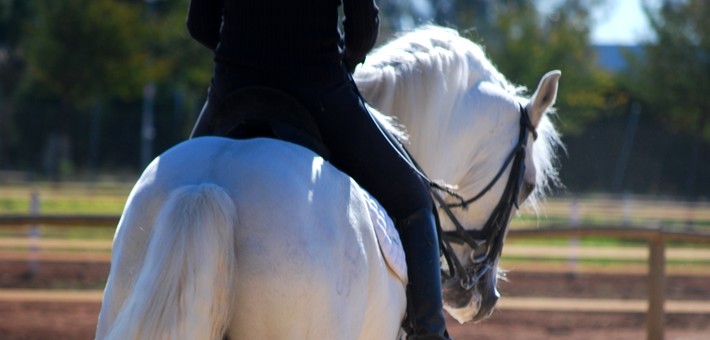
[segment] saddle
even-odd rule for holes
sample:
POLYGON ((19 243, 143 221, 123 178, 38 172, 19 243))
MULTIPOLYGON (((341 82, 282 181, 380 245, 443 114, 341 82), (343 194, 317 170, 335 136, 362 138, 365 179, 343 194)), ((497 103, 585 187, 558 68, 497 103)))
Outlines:
POLYGON ((273 138, 293 143, 308 148, 327 160, 330 154, 328 149, 323 142, 319 129, 310 111, 294 97, 284 92, 274 88, 259 86, 252 86, 239 89, 230 93, 223 99, 222 104, 217 111, 211 121, 213 135, 237 139, 244 139, 260 137, 273 138))

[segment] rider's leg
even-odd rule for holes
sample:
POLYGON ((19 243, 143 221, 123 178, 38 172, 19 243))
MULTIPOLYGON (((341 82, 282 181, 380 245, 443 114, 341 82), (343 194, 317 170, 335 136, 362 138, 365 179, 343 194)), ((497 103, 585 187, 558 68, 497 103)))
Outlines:
MULTIPOLYGON (((345 80, 326 89, 320 86, 309 87, 301 83, 289 85, 271 85, 292 94, 309 108, 319 126, 325 143, 331 151, 331 163, 352 177, 378 200, 393 218, 400 233, 407 260, 409 280, 408 291, 408 311, 407 324, 412 332, 410 339, 447 339, 443 312, 438 241, 433 216, 433 203, 427 187, 417 174, 383 135, 358 96, 352 84, 345 80)), ((218 107, 219 98, 244 83, 253 84, 258 82, 242 77, 216 77, 211 85, 208 105, 201 116, 193 133, 193 138, 203 134, 205 123, 209 121, 210 108, 218 107)))
POLYGON ((426 208, 418 211, 404 219, 398 220, 396 224, 400 235, 407 259, 409 281, 408 290, 408 316, 405 326, 412 333, 407 339, 445 339, 449 337, 446 331, 441 294, 442 290, 441 283, 438 240, 432 208, 426 208))
POLYGON ((395 220, 401 237, 407 260, 409 280, 408 293, 408 315, 407 322, 413 332, 411 339, 447 339, 442 303, 442 296, 440 270, 440 258, 437 235, 433 212, 433 202, 427 187, 419 176, 384 137, 352 87, 347 83, 323 98, 320 103, 321 109, 312 108, 325 142, 331 150, 331 160, 334 165, 350 175, 379 201, 395 220))

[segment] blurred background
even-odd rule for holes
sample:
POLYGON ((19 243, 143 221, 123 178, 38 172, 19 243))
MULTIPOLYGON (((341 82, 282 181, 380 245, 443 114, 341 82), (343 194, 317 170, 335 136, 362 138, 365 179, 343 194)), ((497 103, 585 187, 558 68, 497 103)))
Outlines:
MULTIPOLYGON (((698 0, 649 1, 573 0, 542 1, 524 0, 498 1, 474 0, 381 0, 381 43, 399 32, 430 21, 455 28, 484 47, 489 57, 512 82, 534 89, 541 75, 552 68, 564 71, 558 99, 559 123, 568 152, 561 162, 561 177, 569 192, 588 192, 650 194, 698 199, 710 192, 709 168, 710 116, 710 51, 707 1, 698 0)), ((84 180, 105 176, 135 176, 153 157, 187 137, 204 100, 212 68, 210 52, 189 38, 185 28, 186 0, 0 0, 0 170, 4 179, 84 180)))
MULTIPOLYGON (((510 283, 502 283, 501 311, 481 325, 456 328, 456 339, 627 339, 650 338, 705 339, 710 332, 710 251, 707 246, 710 223, 710 1, 699 0, 378 0, 381 23, 378 45, 399 33, 429 22, 451 27, 481 46, 501 72, 514 83, 534 89, 543 73, 553 69, 563 70, 554 119, 566 148, 560 160, 561 187, 552 193, 540 213, 525 211, 515 220, 503 256, 503 265, 510 270, 510 283), (601 231, 584 234, 524 234, 528 231, 568 230, 587 226, 601 231), (666 304, 660 319, 650 315, 652 307, 659 295, 666 304)), ((190 38, 184 25, 188 0, 0 0, 0 316, 0 339, 91 338, 110 259, 111 238, 128 192, 144 167, 158 154, 187 138, 204 101, 212 70, 211 52, 190 38)))

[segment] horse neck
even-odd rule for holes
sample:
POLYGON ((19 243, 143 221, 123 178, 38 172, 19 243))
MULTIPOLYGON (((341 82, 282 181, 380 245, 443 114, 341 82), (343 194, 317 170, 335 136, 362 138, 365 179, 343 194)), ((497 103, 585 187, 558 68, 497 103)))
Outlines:
POLYGON ((443 161, 448 156, 440 154, 442 147, 450 142, 452 135, 446 133, 447 121, 456 104, 456 95, 446 89, 455 88, 449 84, 450 80, 441 73, 429 72, 404 72, 398 70, 392 73, 393 69, 379 70, 374 71, 378 79, 371 81, 363 81, 358 78, 358 84, 364 96, 370 104, 384 114, 395 117, 397 122, 405 127, 409 142, 407 147, 427 172, 432 171, 431 166, 437 161, 443 161))
MULTIPOLYGON (((487 168, 501 164, 508 144, 517 136, 517 117, 511 118, 500 114, 502 109, 477 90, 478 83, 487 82, 513 97, 519 92, 493 65, 486 57, 481 47, 462 37, 452 30, 430 27, 406 35, 376 51, 354 75, 365 98, 382 113, 393 116, 404 126, 409 137, 408 149, 431 178, 474 190, 482 182, 489 179, 487 175, 498 170, 487 168)), ((503 111, 517 112, 517 105, 512 105, 503 111)))
POLYGON ((453 69, 451 65, 432 65, 427 69, 436 70, 445 69, 449 72, 432 71, 428 72, 417 71, 392 73, 382 72, 374 87, 371 82, 367 82, 361 88, 364 95, 372 105, 384 113, 396 117, 397 121, 405 127, 409 140, 407 148, 430 177, 446 181, 450 184, 458 185, 460 181, 471 182, 465 177, 470 176, 471 164, 477 159, 489 159, 487 152, 499 149, 486 146, 491 140, 477 130, 495 125, 499 119, 480 102, 476 107, 470 107, 462 97, 471 91, 471 77, 462 78, 466 73, 461 70, 453 69))
MULTIPOLYGON (((467 198, 473 197, 494 177, 517 140, 519 129, 516 98, 512 96, 493 97, 481 91, 476 80, 475 84, 442 82, 453 78, 420 73, 409 78, 402 77, 391 83, 396 84, 393 88, 380 89, 371 104, 392 115, 404 126, 409 137, 408 149, 430 179, 457 187, 457 192, 467 198)), ((485 198, 457 215, 461 222, 468 226, 482 226, 497 202, 505 185, 505 181, 499 181, 485 198)), ((484 81, 497 86, 498 80, 490 78, 484 81)), ((454 228, 446 219, 443 226, 447 229, 454 228)), ((499 92, 508 93, 504 87, 499 92)))

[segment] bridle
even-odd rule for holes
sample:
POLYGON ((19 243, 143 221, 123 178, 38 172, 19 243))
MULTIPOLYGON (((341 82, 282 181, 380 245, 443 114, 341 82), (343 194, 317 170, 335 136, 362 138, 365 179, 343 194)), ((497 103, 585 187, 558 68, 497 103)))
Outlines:
MULTIPOLYGON (((429 186, 433 197, 455 226, 456 230, 444 232, 438 220, 438 214, 434 214, 437 219, 440 247, 442 253, 448 264, 449 273, 442 272, 442 279, 447 282, 458 279, 462 288, 468 291, 475 287, 477 283, 494 265, 501 253, 508 223, 513 207, 519 208, 518 194, 524 178, 526 149, 528 138, 528 132, 532 134, 535 141, 538 136, 537 131, 530 118, 526 107, 518 103, 520 115, 520 126, 518 142, 511 151, 495 177, 476 195, 469 199, 465 199, 449 188, 430 179, 409 153, 389 131, 373 116, 373 121, 393 147, 405 161, 409 163, 412 167, 429 186), (452 208, 466 208, 469 204, 473 203, 482 197, 496 184, 512 161, 512 168, 502 196, 484 226, 481 230, 466 230, 452 212, 452 208), (458 244, 468 244, 473 250, 470 255, 473 265, 465 268, 452 249, 451 242, 458 244), (440 196, 439 192, 443 192, 458 199, 458 203, 448 203, 440 196)), ((362 103, 366 105, 364 98, 360 93, 354 80, 350 74, 350 80, 362 103)))
POLYGON ((506 231, 513 207, 519 209, 518 195, 524 178, 526 150, 529 133, 533 134, 533 139, 537 139, 537 132, 531 121, 526 107, 519 103, 520 113, 520 128, 518 142, 511 151, 495 177, 475 196, 465 199, 458 195, 454 194, 460 201, 456 203, 446 203, 437 190, 431 191, 434 198, 455 227, 455 231, 445 231, 439 230, 441 247, 449 267, 449 273, 442 273, 443 281, 449 281, 458 279, 462 289, 471 290, 485 274, 491 270, 502 251, 506 231), (512 166, 508 180, 501 198, 481 230, 466 230, 453 213, 451 209, 458 208, 466 209, 469 204, 473 203, 485 195, 497 182, 512 162, 512 166), (472 266, 464 266, 454 252, 451 243, 460 244, 466 244, 473 249, 470 254, 472 266))

